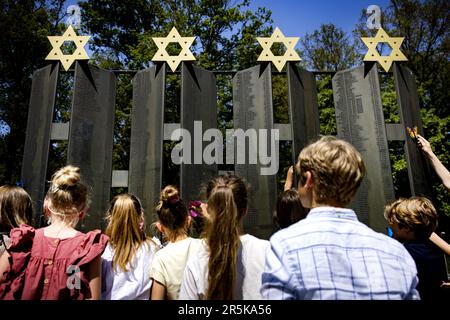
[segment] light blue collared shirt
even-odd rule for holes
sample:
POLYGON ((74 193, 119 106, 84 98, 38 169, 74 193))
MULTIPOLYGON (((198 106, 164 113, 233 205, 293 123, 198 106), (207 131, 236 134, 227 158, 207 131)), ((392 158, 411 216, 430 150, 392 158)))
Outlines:
POLYGON ((261 295, 266 299, 301 299, 340 300, 369 299, 420 299, 416 287, 418 282, 416 266, 411 256, 401 243, 385 235, 374 231, 358 220, 354 210, 330 207, 319 207, 311 210, 306 218, 285 229, 278 232, 271 237, 270 242, 271 246, 266 257, 265 270, 262 276, 261 295))

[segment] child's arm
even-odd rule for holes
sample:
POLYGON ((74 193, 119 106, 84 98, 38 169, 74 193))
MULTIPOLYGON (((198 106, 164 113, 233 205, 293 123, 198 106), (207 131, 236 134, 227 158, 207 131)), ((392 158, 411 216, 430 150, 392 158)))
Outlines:
POLYGON ((100 300, 101 298, 101 257, 99 254, 99 256, 95 258, 92 262, 89 263, 88 270, 89 284, 91 292, 91 296, 90 300, 100 300))
POLYGON ((153 282, 151 290, 151 300, 164 300, 165 298, 166 290, 165 286, 155 280, 153 280, 153 282))
POLYGON ((284 191, 290 190, 292 188, 293 182, 293 178, 294 174, 293 170, 293 166, 289 167, 286 178, 284 187, 284 191))
POLYGON ((437 246, 446 254, 450 256, 450 244, 449 244, 435 233, 436 232, 433 232, 430 237, 430 240, 437 246))
POLYGON ((5 273, 6 273, 9 267, 9 262, 8 260, 10 256, 8 252, 6 250, 0 257, 0 284, 3 282, 5 273))
POLYGON ((417 135, 418 143, 418 145, 430 160, 432 165, 445 187, 449 190, 450 190, 450 173, 447 169, 433 152, 430 144, 425 138, 420 135, 417 135))

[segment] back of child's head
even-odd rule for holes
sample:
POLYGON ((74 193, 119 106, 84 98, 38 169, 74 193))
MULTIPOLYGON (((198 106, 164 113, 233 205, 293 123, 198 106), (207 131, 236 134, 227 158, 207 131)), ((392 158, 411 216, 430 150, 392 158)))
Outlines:
POLYGON ((169 185, 162 190, 160 194, 160 200, 155 209, 159 222, 163 225, 166 230, 166 235, 171 242, 180 235, 188 233, 189 225, 187 222, 189 215, 187 207, 179 196, 179 192, 176 187, 169 185))
POLYGON ((105 232, 109 238, 109 242, 114 250, 113 268, 115 269, 118 265, 122 270, 127 271, 127 267, 132 261, 134 254, 139 247, 146 239, 146 237, 142 229, 143 223, 143 210, 140 202, 138 198, 131 194, 121 194, 114 197, 111 202, 107 214, 108 225, 105 232))
POLYGON ((306 217, 307 213, 306 209, 302 206, 300 198, 298 193, 295 189, 286 190, 281 192, 277 200, 276 206, 276 210, 273 217, 275 226, 277 229, 281 229, 285 228, 302 219, 306 217))
POLYGON ((80 168, 71 165, 67 165, 54 173, 52 177, 51 184, 46 196, 46 204, 52 215, 62 220, 69 222, 75 219, 77 220, 79 214, 87 209, 89 200, 88 197, 88 190, 85 184, 81 183, 80 168))
POLYGON ((431 201, 424 197, 412 197, 407 199, 401 198, 385 206, 384 216, 390 224, 397 223, 399 226, 408 228, 414 232, 415 240, 423 241, 427 240, 436 229, 438 224, 438 215, 436 210, 431 201))
POLYGON ((22 224, 30 224, 32 220, 33 210, 32 201, 28 193, 22 188, 18 186, 8 185, 0 186, 0 232, 7 232, 13 228, 19 227, 22 224))
POLYGON ((307 146, 300 152, 296 166, 296 170, 300 177, 300 182, 303 186, 306 181, 306 172, 310 171, 314 182, 313 187, 316 198, 316 203, 325 204, 338 204, 344 207, 348 205, 355 194, 360 185, 365 173, 365 168, 363 160, 359 152, 349 143, 343 140, 330 136, 323 136, 317 141, 307 146))
POLYGON ((240 242, 240 223, 247 211, 247 185, 243 179, 234 175, 222 175, 210 181, 207 186, 206 191, 208 199, 208 212, 210 217, 207 224, 206 231, 206 239, 209 249, 210 255, 208 265, 208 283, 207 298, 211 300, 228 300, 233 299, 236 275, 236 267, 240 242))
POLYGON ((242 178, 238 176, 230 174, 224 174, 226 175, 221 175, 209 181, 206 187, 206 195, 209 200, 213 192, 216 188, 225 186, 230 188, 233 194, 235 203, 238 210, 239 220, 245 215, 248 205, 248 185, 246 181, 242 178))

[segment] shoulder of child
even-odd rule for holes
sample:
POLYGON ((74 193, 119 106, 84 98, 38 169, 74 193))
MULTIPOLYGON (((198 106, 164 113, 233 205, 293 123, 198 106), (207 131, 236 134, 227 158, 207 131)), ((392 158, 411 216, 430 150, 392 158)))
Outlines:
POLYGON ((153 253, 157 252, 161 247, 158 243, 153 240, 155 239, 147 238, 143 243, 142 245, 145 249, 147 251, 153 253))
POLYGON ((28 225, 22 224, 20 227, 12 229, 9 236, 10 244, 8 251, 20 251, 24 249, 29 248, 32 244, 35 236, 36 230, 32 227, 28 225))
POLYGON ((267 240, 255 237, 255 236, 248 234, 244 234, 246 235, 241 236, 241 242, 245 245, 251 246, 254 247, 268 247, 270 244, 271 243, 267 240))
POLYGON ((405 254, 409 256, 409 254, 407 250, 403 244, 397 240, 393 238, 392 238, 385 234, 380 232, 376 232, 374 231, 381 241, 384 241, 388 247, 388 251, 391 253, 398 254, 405 254))
POLYGON ((203 239, 199 238, 195 238, 189 237, 191 245, 195 246, 195 248, 199 248, 203 247, 204 242, 203 239))
POLYGON ((71 259, 71 264, 78 265, 78 266, 89 263, 97 257, 102 255, 108 243, 109 238, 99 230, 90 231, 85 234, 77 249, 73 253, 71 259))

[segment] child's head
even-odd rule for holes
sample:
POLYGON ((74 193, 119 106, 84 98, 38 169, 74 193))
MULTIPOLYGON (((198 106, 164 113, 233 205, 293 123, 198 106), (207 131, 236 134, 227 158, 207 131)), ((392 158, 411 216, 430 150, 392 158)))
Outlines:
POLYGON ((245 182, 242 178, 232 175, 224 175, 216 178, 210 181, 207 186, 207 194, 208 200, 207 209, 209 216, 208 222, 206 228, 206 239, 209 249, 210 254, 208 266, 209 268, 207 297, 212 300, 233 299, 234 290, 236 275, 236 268, 240 238, 240 229, 241 221, 247 211, 247 186, 245 182))
POLYGON ((229 187, 233 194, 235 203, 237 208, 239 217, 238 216, 239 221, 247 212, 248 202, 248 187, 246 181, 242 178, 235 175, 228 174, 224 175, 221 175, 209 181, 206 187, 206 195, 208 199, 208 208, 209 206, 209 200, 216 189, 220 187, 229 187))
POLYGON ((438 215, 431 201, 423 197, 412 197, 408 199, 401 198, 385 206, 384 216, 392 227, 393 235, 399 241, 404 242, 413 240, 424 241, 428 239, 432 233, 436 230, 438 222, 438 215))
POLYGON ((30 224, 32 220, 33 211, 31 198, 23 188, 16 186, 8 185, 0 186, 0 232, 9 232, 13 228, 19 227, 22 224, 30 224))
POLYGON ((304 207, 311 208, 313 199, 316 204, 344 207, 348 205, 355 194, 363 178, 365 171, 363 160, 359 152, 349 143, 343 140, 330 136, 323 136, 317 141, 304 148, 299 155, 296 167, 297 172, 300 178, 299 189, 299 193, 304 207))
POLYGON ((276 210, 273 217, 275 226, 277 229, 281 229, 285 228, 302 219, 306 217, 307 213, 306 209, 302 206, 300 198, 298 193, 295 189, 286 190, 281 192, 277 200, 276 206, 276 210))
POLYGON ((68 165, 60 169, 53 174, 50 187, 45 198, 44 206, 47 214, 51 216, 52 222, 54 219, 62 221, 70 225, 75 226, 84 215, 88 208, 88 189, 81 181, 80 172, 80 168, 70 165, 68 165))
POLYGON ((138 198, 131 194, 121 194, 112 199, 107 215, 108 225, 105 232, 109 239, 109 243, 115 250, 114 254, 113 265, 115 269, 118 265, 122 270, 127 271, 127 266, 131 261, 135 252, 138 248, 146 239, 143 229, 144 216, 142 207, 138 198))
POLYGON ((169 241, 175 241, 180 236, 188 234, 190 221, 188 210, 184 202, 180 199, 178 189, 173 186, 169 185, 162 190, 160 194, 160 200, 155 210, 157 214, 159 224, 162 226, 164 233, 169 241))

